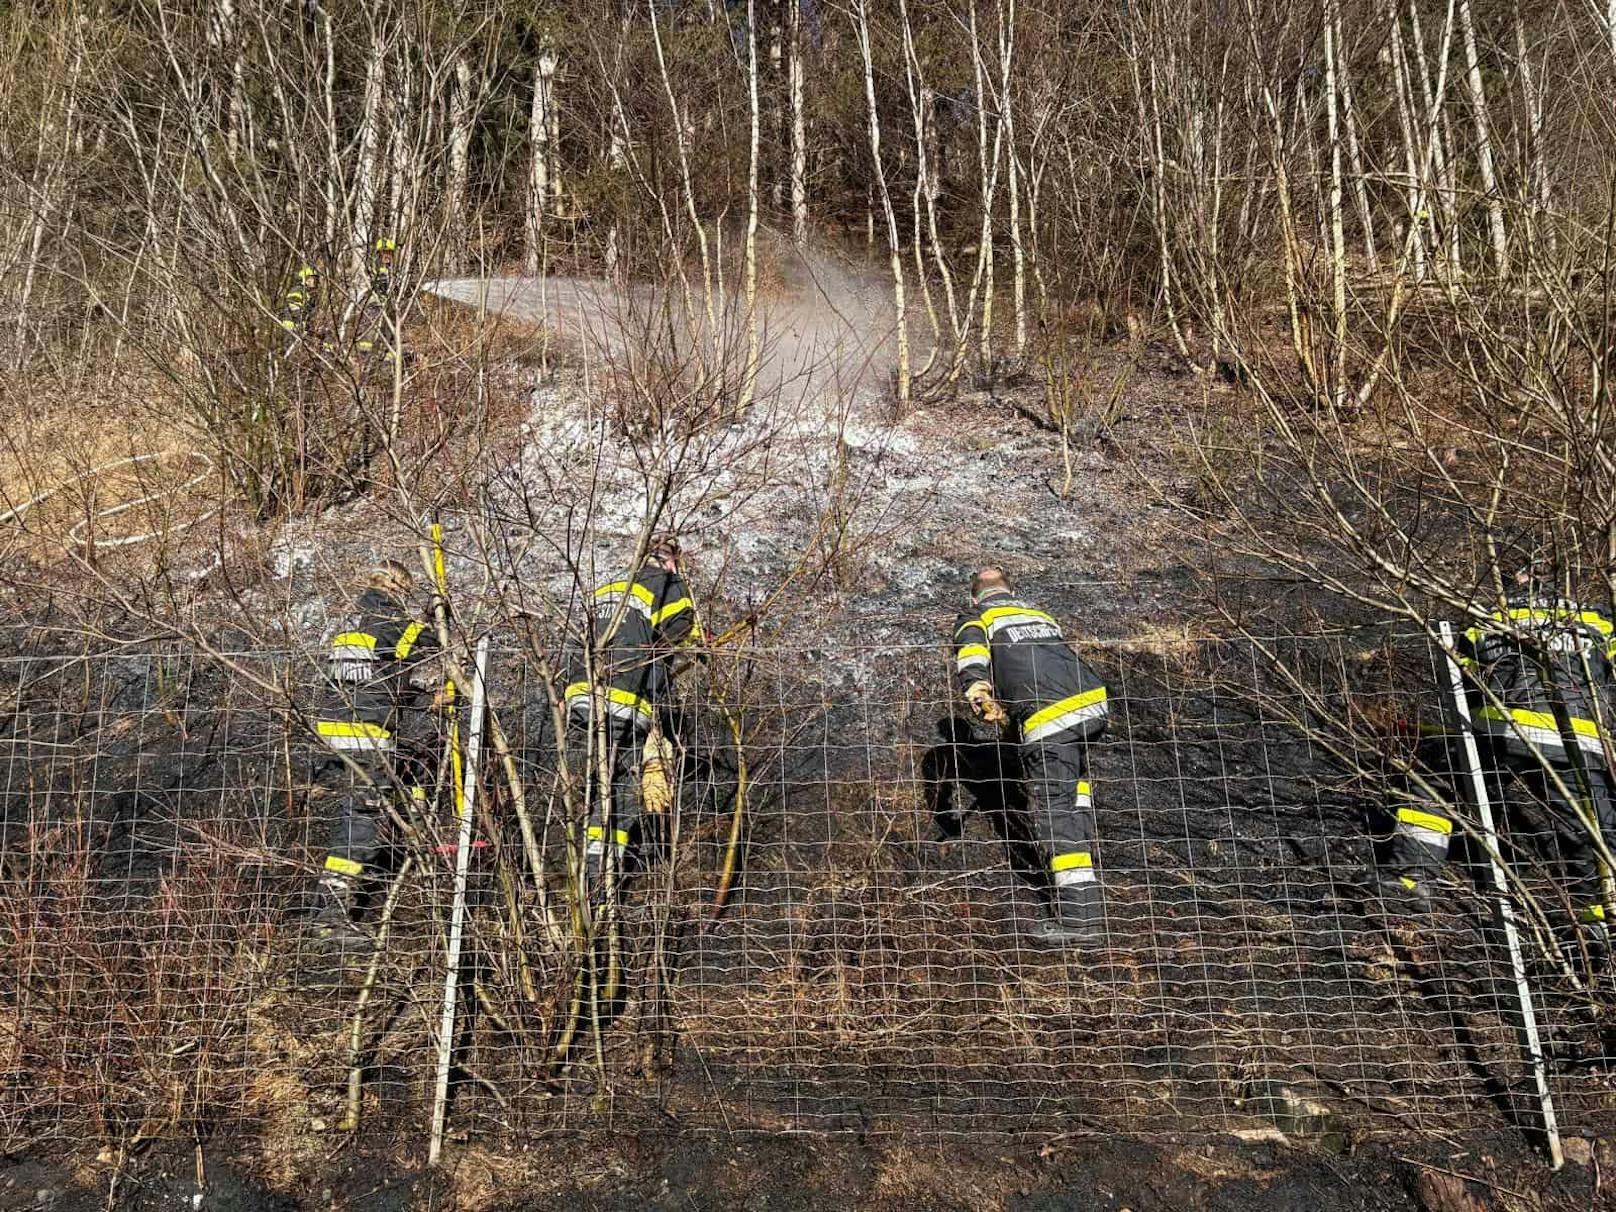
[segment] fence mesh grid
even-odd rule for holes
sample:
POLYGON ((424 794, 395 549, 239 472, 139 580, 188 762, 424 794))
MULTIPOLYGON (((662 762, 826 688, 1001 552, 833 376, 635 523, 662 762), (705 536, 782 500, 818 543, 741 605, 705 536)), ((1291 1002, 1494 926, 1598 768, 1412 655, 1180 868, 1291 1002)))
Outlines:
MULTIPOLYGON (((1363 719, 1438 719, 1439 659, 1420 638, 1352 635, 1097 646, 1113 709, 1108 734, 1090 748, 1109 944, 1054 952, 1029 946, 1025 929, 1041 908, 1013 751, 958 715, 945 654, 934 647, 750 653, 725 685, 745 731, 750 791, 741 864, 723 913, 714 910, 730 827, 731 733, 698 678, 687 679, 677 723, 685 772, 677 812, 640 845, 653 859, 622 897, 620 996, 602 1005, 571 933, 548 695, 521 649, 497 650, 488 685, 521 779, 536 846, 525 850, 511 797, 490 760, 474 850, 453 1123, 528 1132, 612 1126, 655 1111, 712 1129, 968 1135, 1101 1131, 1149 1133, 1270 1123, 1298 1132, 1456 1131, 1536 1116, 1517 1036, 1515 989, 1476 848, 1457 848, 1431 916, 1407 922, 1383 914, 1369 890, 1383 791, 1310 727, 1333 710, 1363 719), (940 841, 934 814, 957 809, 958 838, 940 841)), ((350 1067, 359 1062, 366 1117, 422 1116, 430 1094, 454 856, 446 790, 395 839, 394 864, 406 862, 374 972, 311 945, 300 921, 339 795, 311 776, 317 755, 296 715, 319 676, 310 654, 220 654, 150 645, 1 662, 4 831, 0 853, 0 1132, 8 1142, 89 1132, 158 1133, 186 1121, 340 1120, 350 1067)), ((1561 1118, 1574 1126, 1615 1109, 1599 1027, 1610 1001, 1544 969, 1535 985, 1561 1118)), ((1554 871, 1529 814, 1512 814, 1506 846, 1533 887, 1554 871)), ((373 933, 384 913, 385 883, 367 907, 373 933)))

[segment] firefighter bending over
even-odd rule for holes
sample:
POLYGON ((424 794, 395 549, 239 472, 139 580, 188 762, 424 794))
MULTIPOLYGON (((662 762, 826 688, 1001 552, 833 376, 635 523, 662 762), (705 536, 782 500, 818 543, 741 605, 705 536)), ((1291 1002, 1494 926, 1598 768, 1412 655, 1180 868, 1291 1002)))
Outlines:
POLYGON ((1519 572, 1501 610, 1467 631, 1460 645, 1461 660, 1473 677, 1471 718, 1484 738, 1496 792, 1512 819, 1528 815, 1534 805, 1546 805, 1573 914, 1587 931, 1593 951, 1608 956, 1612 908, 1609 879, 1594 838, 1601 837, 1607 848, 1616 843, 1616 814, 1607 750, 1616 704, 1616 625, 1610 610, 1593 609, 1562 597, 1543 584, 1529 567, 1519 572))
POLYGON ((681 574, 682 550, 677 537, 664 534, 653 539, 644 565, 593 590, 589 631, 585 639, 597 662, 593 684, 587 678, 580 654, 564 693, 574 771, 592 760, 592 722, 603 717, 605 742, 611 755, 611 795, 593 794, 586 834, 586 880, 597 888, 609 857, 619 876, 630 873, 630 835, 642 812, 660 815, 672 808, 677 759, 660 723, 660 711, 673 686, 672 658, 680 648, 701 641, 702 635, 693 600, 681 574))
POLYGON ((364 939, 353 918, 372 879, 381 848, 380 833, 389 801, 400 807, 423 805, 427 797, 425 786, 433 761, 430 721, 431 692, 411 684, 420 661, 437 649, 437 637, 426 624, 412 617, 407 604, 415 582, 405 565, 389 559, 377 566, 341 629, 332 639, 326 674, 325 703, 314 725, 317 737, 328 752, 316 777, 334 775, 347 789, 320 876, 315 917, 317 936, 340 943, 357 943, 364 939))
POLYGON ((1090 782, 1086 779, 1087 744, 1104 732, 1108 709, 1105 686, 1066 642, 1056 620, 1015 594, 1003 569, 985 566, 971 581, 972 606, 962 614, 955 629, 956 675, 967 702, 978 719, 1015 729, 1028 787, 1033 833, 1043 850, 1053 894, 1052 912, 1033 927, 1031 939, 1042 945, 1096 942, 1104 937, 1102 894, 1094 853, 1096 831, 1090 782))

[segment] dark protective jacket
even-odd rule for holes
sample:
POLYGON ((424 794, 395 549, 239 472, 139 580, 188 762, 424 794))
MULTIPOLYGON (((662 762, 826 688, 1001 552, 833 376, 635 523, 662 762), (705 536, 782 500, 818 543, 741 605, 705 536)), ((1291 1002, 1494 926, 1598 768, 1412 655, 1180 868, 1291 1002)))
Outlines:
POLYGON ((1066 642, 1055 618, 1010 593, 990 595, 960 616, 955 629, 956 676, 962 691, 978 680, 988 680, 1025 742, 1090 739, 1099 735, 1106 726, 1108 709, 1105 685, 1066 642))
POLYGON ((367 588, 357 600, 354 610, 333 638, 327 664, 325 703, 316 724, 317 735, 333 750, 387 752, 394 749, 401 711, 422 709, 424 695, 410 685, 410 675, 417 662, 437 648, 437 637, 427 625, 410 617, 404 605, 376 588, 367 588))
MULTIPOLYGON (((648 729, 671 685, 670 659, 677 648, 701 641, 702 635, 693 600, 682 577, 649 563, 631 578, 624 575, 593 590, 587 644, 600 651, 600 676, 606 713, 614 718, 648 729), (606 634, 621 602, 626 602, 616 631, 606 634)), ((587 720, 592 696, 581 653, 575 657, 565 696, 571 714, 587 720)))
POLYGON ((1613 676, 1616 630, 1610 609, 1593 609, 1553 595, 1524 591, 1508 596, 1505 609, 1489 617, 1513 630, 1495 630, 1483 624, 1468 629, 1459 646, 1462 663, 1473 672, 1486 692, 1472 687, 1472 715, 1477 730, 1497 738, 1509 753, 1531 755, 1535 750, 1551 761, 1566 761, 1566 728, 1576 746, 1604 767, 1601 720, 1608 731, 1616 715, 1616 680, 1613 676))
POLYGON ((314 317, 317 306, 316 296, 299 286, 288 291, 277 319, 281 327, 291 332, 307 327, 314 317))

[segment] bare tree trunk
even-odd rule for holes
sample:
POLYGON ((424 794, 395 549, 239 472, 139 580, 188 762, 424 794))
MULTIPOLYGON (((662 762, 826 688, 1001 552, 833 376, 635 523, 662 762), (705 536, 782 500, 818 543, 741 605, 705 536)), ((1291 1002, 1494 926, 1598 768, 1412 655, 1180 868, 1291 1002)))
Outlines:
POLYGON ((755 0, 747 0, 747 34, 748 94, 750 127, 743 293, 745 302, 747 346, 740 403, 740 410, 748 410, 754 398, 760 358, 760 343, 757 310, 757 238, 760 201, 759 192, 760 116, 755 0))
POLYGON ((1480 67, 1470 0, 1459 0, 1458 9, 1466 59, 1467 83, 1477 141, 1477 165, 1487 202, 1487 211, 1495 271, 1501 279, 1508 276, 1508 251, 1502 201, 1495 169, 1489 112, 1480 67))
POLYGON ((456 53, 453 63, 454 80, 449 109, 448 163, 445 189, 444 220, 448 235, 447 264, 451 272, 458 273, 463 269, 465 260, 465 235, 469 226, 464 212, 471 138, 472 74, 470 64, 463 53, 456 53))
POLYGON ((334 42, 329 11, 322 6, 319 10, 319 25, 323 34, 324 72, 322 81, 323 123, 325 127, 327 164, 325 176, 325 246, 335 252, 340 234, 346 227, 346 166, 341 155, 336 114, 336 70, 334 42))
POLYGON ((234 0, 219 0, 213 7, 209 34, 213 49, 221 58, 228 58, 230 66, 225 103, 218 116, 221 126, 226 130, 226 149, 228 157, 233 160, 238 159, 241 149, 243 109, 244 50, 240 36, 238 15, 234 0))
POLYGON ((1340 0, 1332 0, 1330 17, 1333 29, 1337 78, 1342 108, 1341 120, 1346 142, 1347 162, 1353 184, 1354 200, 1364 240, 1366 262, 1370 272, 1378 274, 1380 266, 1373 218, 1368 193, 1367 177, 1359 139, 1357 109, 1354 98, 1349 58, 1346 50, 1341 17, 1340 0))
POLYGON ((1001 74, 999 102, 1007 151, 1009 219, 1013 272, 1014 351, 1018 357, 1025 351, 1027 336, 1025 297, 1025 265, 1021 235, 1019 166, 1016 145, 1011 84, 1016 14, 1016 0, 1008 0, 1008 15, 1001 0, 998 7, 1001 74))
MULTIPOLYGON (((673 126, 681 186, 687 216, 696 237, 702 272, 703 296, 707 328, 706 341, 711 346, 715 366, 722 361, 722 348, 715 294, 713 259, 707 234, 697 209, 689 153, 690 132, 686 114, 679 107, 665 59, 656 10, 658 0, 647 0, 659 73, 673 126)), ((694 345, 698 349, 703 348, 703 341, 697 340, 694 345)))
POLYGON ((1528 121, 1527 135, 1530 179, 1528 214, 1533 216, 1527 230, 1535 237, 1541 235, 1551 255, 1557 252, 1558 241, 1551 209, 1551 191, 1543 138, 1543 111, 1542 94, 1535 79, 1519 1, 1514 6, 1514 29, 1522 98, 1528 121))
MULTIPOLYGON (((935 135, 931 112, 934 95, 925 83, 919 58, 914 46, 907 0, 900 0, 899 6, 906 67, 905 77, 915 129, 918 202, 924 204, 928 245, 943 289, 951 330, 952 345, 957 350, 963 349, 964 341, 953 276, 944 251, 938 224, 936 202, 940 187, 934 170, 935 157, 932 151, 935 135)), ((925 288, 925 273, 917 264, 917 273, 925 288)), ((917 246, 920 240, 918 229, 920 216, 917 205, 917 246)), ((929 290, 926 298, 930 307, 929 290)))
POLYGON ((876 187, 879 191, 886 222, 894 296, 896 351, 896 403, 899 416, 907 412, 910 396, 910 361, 904 272, 898 226, 889 191, 881 153, 879 117, 875 93, 873 59, 865 0, 856 0, 856 30, 862 57, 869 140, 876 187))
POLYGON ((1413 120, 1413 101, 1402 33, 1401 18, 1393 0, 1388 0, 1386 10, 1391 30, 1390 40, 1398 118, 1402 139, 1404 170, 1406 177, 1404 193, 1409 227, 1415 282, 1423 282, 1427 275, 1425 227, 1428 223, 1423 183, 1419 176, 1418 165, 1424 158, 1417 152, 1413 120))
POLYGON ((368 248, 377 235, 378 210, 381 195, 380 158, 383 92, 383 79, 386 63, 386 45, 378 27, 373 33, 367 62, 359 142, 359 175, 356 183, 357 201, 352 242, 353 250, 352 274, 356 292, 363 290, 366 279, 368 248))
MULTIPOLYGON (((620 177, 625 167, 627 136, 623 126, 627 116, 619 107, 609 118, 610 134, 608 140, 607 161, 610 174, 614 179, 620 177)), ((615 215, 607 231, 604 252, 605 271, 609 278, 616 278, 620 261, 621 221, 615 215)))
POLYGON ((790 182, 793 240, 800 249, 806 247, 808 240, 807 161, 805 98, 805 76, 801 9, 803 0, 786 0, 789 7, 788 40, 788 99, 790 114, 790 182))
POLYGON ((76 128, 79 102, 79 86, 83 63, 84 46, 75 24, 72 28, 73 47, 62 86, 60 117, 48 119, 41 133, 40 147, 42 152, 52 133, 60 131, 59 150, 38 176, 39 185, 33 207, 34 212, 17 309, 15 365, 20 368, 26 359, 28 319, 46 232, 56 211, 63 203, 65 191, 64 182, 76 128))
POLYGON ((1339 409, 1346 398, 1345 370, 1347 344, 1346 253, 1343 214, 1343 153, 1338 102, 1339 87, 1337 37, 1339 26, 1338 0, 1329 0, 1329 11, 1324 32, 1324 50, 1326 70, 1325 94, 1330 163, 1328 195, 1328 231, 1331 269, 1331 303, 1333 315, 1333 351, 1330 395, 1333 406, 1339 409))
POLYGON ((787 147, 787 102, 783 85, 785 72, 784 30, 779 11, 785 0, 768 0, 771 12, 768 28, 769 41, 767 86, 768 103, 768 120, 773 140, 770 169, 770 205, 774 215, 783 215, 786 208, 787 173, 775 158, 787 147))
MULTIPOLYGON (((1459 238, 1457 191, 1445 109, 1435 100, 1441 89, 1433 90, 1430 62, 1427 55, 1419 13, 1419 0, 1409 0, 1410 25, 1420 86, 1429 119, 1427 124, 1428 136, 1433 142, 1433 163, 1436 180, 1435 192, 1442 217, 1440 226, 1432 219, 1433 247, 1442 248, 1445 241, 1442 260, 1447 278, 1454 282, 1464 273, 1459 238)), ((1447 20, 1444 24, 1444 40, 1437 66, 1438 73, 1444 77, 1450 54, 1454 0, 1450 0, 1447 20)))
POLYGON ((1133 80, 1139 131, 1146 144, 1150 180, 1149 184, 1162 302, 1175 348, 1187 364, 1193 362, 1176 307, 1175 271, 1171 253, 1167 196, 1167 162, 1164 139, 1158 67, 1151 42, 1142 37, 1142 17, 1132 25, 1133 39, 1128 57, 1133 80))
POLYGON ((976 92, 981 218, 978 259, 977 280, 981 285, 981 328, 979 334, 979 358, 982 374, 991 373, 993 304, 995 288, 995 259, 993 213, 1004 126, 1002 112, 996 120, 990 161, 986 116, 987 90, 975 0, 971 0, 969 8, 969 27, 976 92))
POLYGON ((555 50, 547 44, 541 46, 533 75, 533 92, 529 120, 530 161, 524 233, 524 270, 530 277, 539 274, 545 221, 549 206, 552 175, 550 162, 554 79, 556 67, 555 50))
POLYGON ((415 132, 411 119, 415 113, 414 96, 416 80, 412 56, 406 52, 396 55, 395 83, 389 91, 387 105, 390 172, 388 195, 389 200, 384 222, 387 231, 396 236, 403 228, 403 217, 409 208, 406 195, 419 187, 420 181, 412 163, 412 136, 415 132))

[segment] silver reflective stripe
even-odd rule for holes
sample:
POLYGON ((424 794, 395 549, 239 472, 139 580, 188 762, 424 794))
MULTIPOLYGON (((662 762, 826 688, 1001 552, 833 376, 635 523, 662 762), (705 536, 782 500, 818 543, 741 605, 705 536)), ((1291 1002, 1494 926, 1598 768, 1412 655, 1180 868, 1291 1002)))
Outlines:
POLYGON ((335 681, 342 683, 357 683, 372 680, 376 673, 377 662, 368 650, 346 647, 334 650, 329 665, 329 676, 335 681))
POLYGON ((985 628, 989 637, 996 636, 1003 628, 1021 625, 1036 624, 1052 628, 1058 631, 1048 618, 1040 614, 1032 613, 1017 613, 996 618, 990 623, 985 628))
MULTIPOLYGON (((597 610, 610 609, 615 610, 617 603, 626 596, 620 592, 613 591, 605 593, 597 593, 595 600, 597 610)), ((630 593, 627 598, 629 608, 639 613, 649 621, 653 612, 651 606, 638 596, 630 593)))
POLYGON ((1088 883, 1098 882, 1098 873, 1093 867, 1074 867, 1069 869, 1053 873, 1052 880, 1054 886, 1059 887, 1088 883))
POLYGON ((1450 839, 1448 834, 1405 821, 1398 821, 1395 830, 1401 835, 1407 837, 1443 854, 1448 851, 1450 839))
POLYGON ((1076 792, 1075 804, 1077 808, 1084 809, 1092 807, 1092 796, 1089 792, 1076 792))
MULTIPOLYGON (((1562 738, 1558 730, 1529 725, 1512 720, 1505 721, 1489 719, 1484 721, 1488 731, 1500 736, 1520 740, 1537 747, 1546 753, 1563 753, 1564 747, 1562 738)), ((1593 741, 1592 751, 1602 753, 1602 748, 1595 738, 1578 738, 1580 748, 1585 741, 1593 741)))
POLYGON ((356 736, 328 736, 321 738, 330 749, 341 751, 355 751, 388 752, 393 749, 393 742, 391 738, 356 736))
POLYGON ((957 658, 957 671, 963 672, 967 669, 975 667, 987 668, 990 664, 989 660, 978 655, 957 658))
MULTIPOLYGON (((613 719, 631 722, 642 729, 650 726, 651 718, 632 705, 607 700, 604 704, 608 716, 613 719)), ((578 720, 587 721, 590 717, 592 696, 586 694, 576 696, 570 701, 569 710, 578 720)))
POLYGON ((1104 700, 1072 710, 1040 724, 1034 728, 1023 732, 1023 740, 1029 742, 1039 741, 1070 728, 1079 723, 1106 717, 1108 713, 1108 705, 1104 700))

